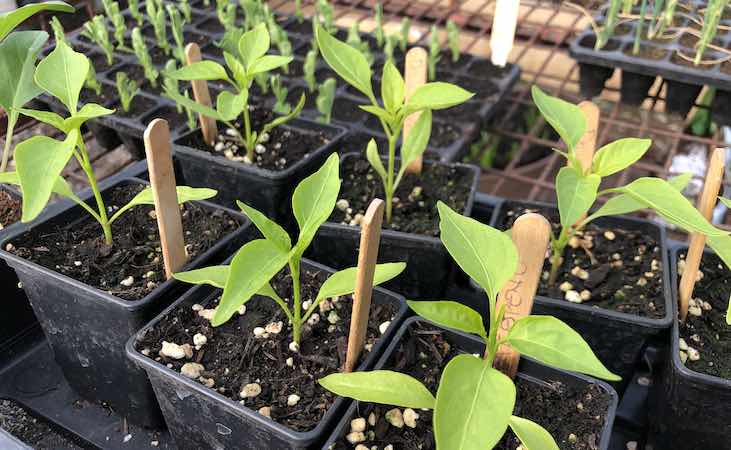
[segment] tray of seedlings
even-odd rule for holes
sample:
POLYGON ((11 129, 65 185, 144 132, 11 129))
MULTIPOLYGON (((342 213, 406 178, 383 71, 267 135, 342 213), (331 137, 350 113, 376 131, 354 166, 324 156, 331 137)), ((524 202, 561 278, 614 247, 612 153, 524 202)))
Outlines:
POLYGON ((605 83, 618 68, 622 71, 621 100, 626 103, 637 105, 643 102, 656 77, 662 77, 667 87, 666 110, 685 116, 693 106, 702 88, 706 86, 717 90, 712 106, 715 120, 720 124, 731 125, 731 113, 728 106, 731 95, 731 32, 731 17, 726 0, 680 2, 669 0, 652 1, 648 0, 633 1, 613 0, 601 8, 591 27, 581 34, 571 43, 570 53, 579 63, 581 92, 586 98, 601 94, 605 83))

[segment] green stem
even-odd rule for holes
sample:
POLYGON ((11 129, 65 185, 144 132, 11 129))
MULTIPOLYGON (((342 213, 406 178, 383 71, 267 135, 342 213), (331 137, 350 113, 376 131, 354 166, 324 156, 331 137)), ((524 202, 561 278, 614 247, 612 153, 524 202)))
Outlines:
POLYGON ((390 135, 388 140, 389 146, 388 162, 387 179, 385 192, 386 196, 386 220, 390 225, 392 217, 392 207, 394 190, 395 154, 396 141, 398 137, 397 135, 390 135))
POLYGON ((290 272, 292 277, 293 297, 293 302, 294 316, 292 321, 293 331, 293 338, 295 343, 299 344, 301 335, 301 327, 302 323, 301 308, 300 277, 300 259, 298 256, 294 256, 289 263, 290 272))
POLYGON ((99 215, 100 223, 103 230, 106 244, 109 245, 113 244, 111 224, 109 220, 104 202, 99 189, 94 171, 90 161, 88 155, 83 139, 80 132, 79 137, 78 145, 81 151, 82 158, 80 164, 86 175, 95 198, 99 215))
POLYGON ((245 147, 247 152, 247 156, 253 163, 254 159, 255 142, 252 142, 251 126, 248 106, 248 102, 244 105, 243 118, 244 116, 245 138, 245 147))
POLYGON ((559 238, 555 240, 552 239, 551 245, 552 251, 551 260, 551 268, 548 281, 548 286, 554 286, 556 282, 558 273, 562 260, 562 258, 565 248, 574 232, 566 228, 562 228, 559 238))
POLYGON ((2 162, 0 166, 0 173, 4 173, 6 171, 11 149, 12 143, 13 138, 14 128, 17 122, 18 117, 18 113, 14 111, 10 111, 8 114, 8 119, 6 135, 2 158, 2 162))

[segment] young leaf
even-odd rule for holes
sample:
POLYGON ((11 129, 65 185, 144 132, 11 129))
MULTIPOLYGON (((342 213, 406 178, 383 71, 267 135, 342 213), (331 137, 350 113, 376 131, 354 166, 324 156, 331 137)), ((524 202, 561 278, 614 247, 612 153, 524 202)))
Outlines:
POLYGON ((16 111, 42 92, 33 81, 33 76, 35 69, 35 63, 38 53, 48 39, 48 34, 42 31, 20 31, 12 34, 0 43, 0 71, 3 75, 0 79, 0 105, 7 111, 16 111))
MULTIPOLYGON (((350 294, 354 292, 357 274, 357 267, 346 268, 331 275, 322 285, 315 301, 315 304, 324 299, 350 294)), ((401 262, 397 263, 385 263, 376 265, 374 274, 373 287, 386 282, 398 276, 406 267, 406 263, 401 262)))
POLYGON ((624 138, 610 143, 600 148, 594 156, 592 166, 592 172, 602 177, 611 175, 625 169, 633 164, 641 158, 651 146, 652 142, 650 139, 624 138))
POLYGON ((341 183, 339 176, 339 158, 337 153, 333 153, 318 171, 301 181, 296 188, 292 197, 293 212, 300 229, 300 234, 296 247, 301 254, 308 247, 320 225, 327 220, 335 206, 341 183))
POLYGON ((371 70, 368 62, 364 55, 354 48, 332 36, 318 24, 316 27, 316 38, 321 54, 331 68, 343 79, 370 99, 374 99, 373 91, 371 81, 371 70))
POLYGON ((381 93, 386 111, 395 112, 403 103, 405 96, 405 82, 400 72, 390 60, 387 60, 383 68, 383 75, 381 85, 381 93))
POLYGON ((486 292, 491 300, 495 301, 498 293, 503 286, 515 273, 518 261, 518 255, 515 246, 509 236, 504 233, 470 218, 460 215, 449 208, 446 204, 439 202, 437 205, 440 217, 440 225, 441 239, 450 254, 465 273, 477 281, 486 292))
MULTIPOLYGON (((63 197, 70 199, 78 204, 82 204, 83 202, 79 197, 74 194, 71 188, 65 180, 60 176, 58 176, 52 188, 52 192, 63 197)), ((0 175, 0 183, 16 185, 17 186, 21 186, 20 179, 17 172, 2 172, 0 175)))
POLYGON ((262 239, 249 242, 241 248, 233 259, 230 266, 230 275, 227 279, 220 302, 216 309, 211 323, 214 327, 221 325, 230 319, 238 310, 240 306, 244 304, 277 274, 288 262, 290 253, 282 249, 270 241, 262 239))
POLYGON ((234 94, 228 91, 223 91, 219 93, 216 102, 216 110, 223 121, 230 121, 235 119, 240 115, 246 106, 247 98, 247 93, 245 91, 240 94, 234 94))
POLYGON ((291 248, 291 239, 288 233, 279 225, 275 222, 271 220, 262 213, 254 208, 249 206, 242 202, 237 200, 236 202, 238 206, 242 211, 252 222, 267 240, 270 240, 284 250, 288 252, 291 248))
POLYGON ((76 113, 80 91, 83 87, 89 68, 89 61, 83 54, 76 52, 61 41, 52 52, 37 65, 34 78, 37 85, 61 101, 72 114, 76 113))
POLYGON ((164 74, 172 79, 179 80, 219 80, 230 81, 224 67, 213 61, 205 60, 183 66, 175 71, 164 74))
POLYGON ((52 126, 60 131, 65 133, 70 130, 65 129, 64 123, 64 119, 58 114, 53 112, 40 110, 35 110, 22 108, 18 110, 22 114, 44 123, 52 126))
POLYGON ((474 93, 469 92, 458 86, 449 83, 441 82, 431 82, 423 85, 416 89, 416 90, 407 102, 407 111, 411 112, 425 109, 438 110, 448 108, 465 102, 474 96, 474 93))
POLYGON ((245 65, 248 71, 251 69, 257 60, 267 53, 270 47, 270 37, 265 24, 261 23, 252 29, 244 33, 239 40, 238 45, 239 54, 245 65))
MULTIPOLYGON (((217 195, 217 191, 209 188, 197 188, 186 186, 177 186, 176 189, 178 204, 183 204, 187 202, 205 200, 213 197, 217 195)), ((111 223, 121 216, 123 213, 136 206, 143 205, 154 205, 154 195, 151 187, 146 187, 132 198, 129 202, 116 211, 109 221, 111 223)))
POLYGON ((487 335, 481 315, 471 308, 460 303, 452 301, 408 301, 410 308, 418 315, 441 326, 459 330, 464 332, 478 335, 484 339, 487 335))
POLYGON ((226 265, 221 265, 217 266, 211 266, 184 272, 174 273, 173 277, 177 280, 187 283, 196 285, 207 284, 222 289, 224 288, 230 272, 230 266, 226 265))
POLYGON ((507 342, 517 351, 550 366, 557 367, 565 370, 587 374, 606 380, 619 381, 620 377, 610 372, 597 358, 589 346, 577 332, 560 320, 551 316, 532 315, 517 320, 508 333, 507 342))
POLYGON ((414 408, 433 409, 436 401, 434 397, 422 383, 411 376, 398 372, 383 370, 376 370, 368 372, 338 373, 329 375, 318 380, 318 383, 328 390, 340 396, 351 398, 359 401, 376 403, 388 405, 394 405, 406 408, 414 408))
POLYGON ((297 117, 300 113, 304 106, 306 99, 305 95, 306 94, 302 93, 298 102, 296 106, 286 115, 280 116, 276 118, 262 127, 262 131, 260 136, 266 133, 268 133, 274 128, 284 124, 297 117))
POLYGON ((195 112, 219 121, 225 121, 226 119, 219 114, 219 112, 212 108, 203 105, 186 96, 180 95, 181 94, 166 87, 165 91, 165 95, 184 107, 189 109, 195 112))
POLYGON ((509 421, 510 427, 521 442, 524 450, 560 450, 552 436, 541 426, 527 419, 515 416, 512 416, 509 421))
POLYGON ((406 138, 401 148, 401 172, 405 171, 408 166, 422 155, 426 149, 430 138, 432 125, 432 113, 430 109, 422 111, 411 131, 406 138))
POLYGON ((70 13, 75 13, 75 8, 67 3, 59 1, 50 1, 39 3, 31 3, 9 12, 0 15, 0 41, 2 41, 10 32, 27 19, 33 15, 41 11, 54 11, 70 13))
POLYGON ((591 207, 596 199, 598 188, 602 178, 595 174, 584 175, 578 170, 572 167, 565 166, 560 169, 556 179, 556 189, 561 222, 562 227, 570 227, 580 219, 591 207))
POLYGON ((490 366, 486 360, 470 355, 461 354, 453 358, 444 369, 437 394, 433 419, 435 439, 438 449, 483 450, 493 448, 504 435, 515 404, 516 390, 514 383, 510 378, 490 366))
POLYGON ((81 127, 85 122, 91 119, 108 115, 113 114, 115 110, 108 109, 93 103, 85 103, 77 113, 63 120, 63 128, 68 131, 72 130, 72 129, 81 127))
POLYGON ((289 64, 294 58, 290 56, 272 55, 265 55, 255 61, 252 65, 249 70, 249 74, 252 75, 259 73, 267 72, 289 64))
POLYGON ((731 199, 726 198, 722 197, 719 197, 719 199, 726 207, 731 208, 731 199))
POLYGON ((387 178, 387 173, 380 156, 378 152, 376 141, 371 138, 367 145, 366 156, 368 161, 384 182, 387 178))
POLYGON ((537 85, 532 86, 532 96, 534 102, 546 120, 556 131, 572 152, 578 142, 584 134, 586 130, 586 120, 584 115, 580 108, 572 104, 555 97, 550 96, 544 93, 537 85))

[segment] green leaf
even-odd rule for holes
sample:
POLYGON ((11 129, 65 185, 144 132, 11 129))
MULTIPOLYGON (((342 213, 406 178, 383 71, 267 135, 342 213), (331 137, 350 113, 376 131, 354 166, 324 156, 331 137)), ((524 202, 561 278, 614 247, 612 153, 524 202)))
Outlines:
POLYGON ((369 63, 366 58, 361 52, 345 43, 332 36, 317 23, 315 33, 318 46, 323 57, 330 67, 342 78, 348 83, 372 100, 375 98, 373 92, 371 81, 372 74, 369 63))
POLYGON ((358 105, 359 108, 369 113, 374 115, 382 120, 387 123, 391 123, 393 120, 393 116, 390 112, 385 109, 378 106, 372 105, 358 105))
POLYGON ((381 178, 385 182, 387 178, 387 173, 379 154, 376 142, 374 139, 370 139, 367 145, 366 152, 366 156, 368 161, 381 178))
POLYGON ((267 240, 270 240, 284 250, 289 251, 292 245, 290 236, 282 227, 275 222, 271 220, 262 213, 254 208, 249 206, 242 202, 237 200, 236 202, 238 206, 242 211, 252 222, 267 240))
POLYGON ((723 204, 729 208, 731 208, 731 199, 728 199, 723 197, 719 197, 719 199, 723 204))
POLYGON ((246 106, 247 95, 244 91, 240 94, 234 94, 228 91, 223 91, 219 93, 216 102, 216 109, 222 121, 230 121, 234 120, 242 114, 244 109, 246 106))
POLYGON ((83 54, 76 52, 64 42, 59 42, 53 51, 39 63, 36 69, 34 79, 37 85, 61 101, 73 115, 77 110, 79 94, 85 82, 86 76, 89 70, 89 61, 83 54))
POLYGON ((682 192, 687 186, 693 177, 693 173, 687 172, 668 179, 668 183, 674 188, 680 192, 682 192))
POLYGON ((64 141, 59 141, 46 136, 35 136, 18 144, 15 151, 15 159, 17 171, 23 194, 22 203, 22 222, 27 222, 36 218, 42 211, 48 202, 58 178, 71 157, 79 136, 75 129, 68 135, 64 141))
POLYGON ((38 110, 34 110, 22 108, 18 110, 20 113, 52 126, 60 131, 65 132, 70 131, 65 129, 65 125, 64 120, 61 116, 53 112, 38 110))
POLYGON ((286 123, 298 116, 301 112, 304 106, 306 99, 305 95, 306 94, 302 93, 299 100, 297 104, 290 112, 290 113, 276 118, 262 127, 262 131, 259 137, 266 133, 277 127, 286 123))
POLYGON ((239 40, 238 45, 239 54, 244 63, 245 67, 250 70, 255 62, 264 55, 270 49, 270 36, 264 23, 259 23, 257 26, 244 33, 239 40))
POLYGON ((33 80, 33 76, 35 69, 35 63, 38 53, 48 39, 48 34, 42 31, 22 31, 13 33, 0 43, 0 73, 4 74, 0 78, 0 105, 7 111, 20 109, 28 102, 39 95, 43 91, 36 86, 33 80))
POLYGON ((14 29, 28 18, 41 11, 52 11, 74 13, 76 9, 64 2, 58 1, 48 1, 48 2, 28 4, 12 11, 0 15, 0 40, 2 40, 14 29))
POLYGON ((383 370, 376 370, 368 372, 338 373, 329 375, 318 380, 319 385, 339 396, 351 398, 359 401, 398 406, 408 408, 433 409, 436 401, 434 397, 422 383, 411 376, 398 372, 383 370))
POLYGON ((211 266, 184 272, 174 273, 173 277, 177 280, 187 283, 196 285, 207 284, 222 289, 224 288, 229 275, 230 269, 229 265, 222 265, 218 266, 211 266))
POLYGON ((384 103, 385 109, 393 113, 397 111, 399 107, 403 104, 405 96, 405 83, 401 74, 391 60, 387 60, 383 68, 383 73, 381 85, 381 95, 384 103))
POLYGON ((246 68, 242 64, 234 55, 228 52, 224 51, 223 54, 227 65, 229 69, 233 74, 237 84, 238 84, 239 88, 243 88, 248 85, 246 68))
MULTIPOLYGON (((52 192, 63 197, 69 198, 76 203, 79 204, 83 203, 79 197, 75 195, 66 181, 63 177, 58 176, 53 186, 52 192)), ((20 179, 17 172, 4 172, 0 174, 0 183, 10 184, 18 186, 21 186, 20 179)))
POLYGON ((233 259, 230 266, 230 274, 226 281, 224 291, 211 323, 214 327, 221 325, 230 319, 238 310, 240 306, 244 304, 277 274, 288 262, 291 253, 283 250, 272 242, 264 239, 258 239, 248 243, 241 248, 233 259))
POLYGON ((620 381, 620 377, 610 372, 597 358, 589 346, 577 332, 560 320, 551 316, 532 315, 517 320, 510 330, 506 338, 507 342, 517 351, 524 355, 531 357, 547 365, 570 371, 582 373, 597 377, 605 380, 620 381))
POLYGON ((107 115, 113 114, 115 110, 105 108, 99 105, 92 103, 85 103, 77 113, 63 120, 63 129, 66 133, 73 129, 81 127, 88 120, 107 115))
POLYGON ((229 81, 229 78, 225 68, 215 61, 205 60, 182 66, 176 70, 164 74, 168 77, 175 80, 183 80, 187 81, 194 80, 220 80, 229 81))
MULTIPOLYGON (((324 299, 350 294, 354 292, 355 288, 357 273, 357 267, 351 267, 339 271, 331 275, 322 285, 315 301, 316 303, 324 299)), ((396 277, 406 268, 406 264, 402 262, 396 263, 385 263, 376 265, 374 274, 373 287, 386 282, 396 277)))
POLYGON ((299 238, 296 247, 301 254, 308 247, 321 224, 325 222, 334 209, 341 183, 339 175, 339 158, 337 153, 333 153, 318 171, 301 181, 296 188, 292 197, 293 211, 300 230, 299 238))
POLYGON ((437 395, 433 421, 436 444, 439 449, 482 450, 493 448, 500 440, 506 431, 515 403, 516 393, 515 385, 511 379, 497 370, 492 368, 486 360, 470 355, 461 354, 453 358, 444 369, 437 395))
POLYGON ((190 98, 182 95, 178 92, 172 89, 168 89, 166 85, 165 90, 165 95, 176 102, 179 105, 192 111, 214 119, 218 121, 224 121, 227 120, 220 115, 215 109, 202 105, 190 98))
POLYGON ((584 115, 579 107, 555 97, 550 96, 544 93, 537 85, 533 85, 532 90, 532 96, 534 102, 546 120, 566 143, 571 153, 579 141, 586 131, 586 120, 584 115))
POLYGON ((487 335, 481 315, 471 308, 460 303, 452 301, 407 301, 410 307, 416 314, 441 326, 459 330, 464 332, 478 335, 486 339, 487 335))
POLYGON ((539 425, 527 419, 515 416, 512 416, 509 421, 510 427, 521 442, 524 450, 560 450, 555 441, 549 432, 539 425))
POLYGON ((562 227, 569 227, 576 223, 591 207, 595 202, 601 178, 595 174, 584 175, 578 170, 572 167, 565 166, 560 169, 556 179, 556 189, 558 200, 558 204, 562 227))
POLYGON ((493 303, 496 299, 498 293, 503 286, 515 273, 518 261, 518 255, 515 246, 509 236, 504 233, 470 218, 463 216, 453 211, 445 204, 440 201, 437 205, 440 217, 440 225, 441 239, 450 254, 464 272, 478 282, 487 293, 493 303))
POLYGON ((430 138, 432 125, 432 111, 427 109, 421 112, 419 117, 410 132, 406 137, 401 149, 401 167, 399 172, 403 172, 412 162, 422 156, 426 149, 430 138))
MULTIPOLYGON (((217 191, 209 188, 197 188, 186 186, 177 186, 176 189, 178 205, 192 201, 199 201, 208 199, 217 195, 217 191)), ((135 206, 144 205, 154 205, 154 195, 151 187, 148 186, 141 191, 126 204, 116 211, 109 221, 113 222, 124 213, 135 206)))
POLYGON ((613 192, 618 192, 628 194, 634 199, 653 209, 665 219, 689 232, 697 232, 712 236, 720 236, 728 233, 713 227, 681 193, 666 181, 658 178, 644 177, 636 180, 626 186, 609 190, 613 192))
POLYGON ((268 72, 288 64, 294 59, 290 56, 272 55, 265 55, 255 61, 249 70, 249 75, 254 75, 259 73, 268 72))
POLYGON ((412 112, 424 109, 438 110, 447 108, 458 105, 465 102, 475 95, 458 86, 449 83, 441 82, 431 82, 423 85, 416 89, 407 102, 407 112, 412 112))
POLYGON ((592 172, 602 177, 611 175, 625 169, 633 164, 641 158, 651 146, 652 142, 650 139, 624 138, 608 144, 599 149, 594 156, 592 166, 592 172))
POLYGON ((706 243, 714 252, 724 263, 727 267, 727 268, 731 269, 731 236, 710 236, 706 238, 706 243))

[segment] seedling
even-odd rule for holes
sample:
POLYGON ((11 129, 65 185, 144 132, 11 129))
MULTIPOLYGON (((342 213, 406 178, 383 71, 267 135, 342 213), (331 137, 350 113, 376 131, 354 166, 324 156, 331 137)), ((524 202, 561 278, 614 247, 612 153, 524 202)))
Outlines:
POLYGON ((402 52, 406 52, 407 47, 409 43, 409 38, 411 26, 411 20, 408 18, 404 18, 401 23, 399 39, 399 46, 402 52))
MULTIPOLYGON (((53 193, 68 198, 83 208, 101 225, 106 244, 113 245, 112 223, 128 210, 138 205, 153 204, 152 192, 148 187, 110 216, 101 194, 81 130, 86 121, 115 113, 95 103, 88 103, 78 109, 78 99, 91 63, 83 54, 76 52, 64 43, 59 43, 53 51, 37 65, 34 77, 36 85, 58 100, 67 108, 69 115, 65 118, 52 112, 21 109, 22 113, 54 127, 66 135, 63 142, 40 134, 18 144, 15 155, 17 171, 0 174, 0 182, 20 185, 23 195, 21 220, 25 223, 36 218, 44 208, 53 193), (96 202, 96 210, 76 196, 61 175, 62 171, 73 156, 86 175, 96 202), (57 74, 67 74, 61 78, 57 74)), ((209 198, 216 194, 215 190, 178 187, 179 203, 209 198)))
POLYGON ((595 49, 598 50, 602 49, 608 42, 612 36, 619 22, 619 15, 623 4, 623 0, 610 0, 609 5, 606 10, 606 13, 604 17, 604 22, 602 26, 598 24, 591 13, 584 7, 567 1, 568 6, 575 8, 582 12, 589 21, 592 28, 596 36, 595 49))
POLYGON ((710 0, 706 8, 703 18, 703 23, 694 61, 694 65, 700 65, 703 55, 708 47, 713 47, 712 42, 718 31, 720 21, 729 2, 729 0, 710 0))
POLYGON ((460 39, 459 30, 457 26, 454 21, 449 20, 446 25, 448 42, 448 46, 450 50, 451 54, 452 62, 455 63, 459 60, 460 56, 460 39))
POLYGON ((275 75, 271 77, 271 86, 272 92, 275 97, 275 103, 273 107, 273 111, 278 114, 285 115, 291 113, 291 106, 287 103, 287 99, 288 89, 282 85, 280 75, 275 75))
POLYGON ((304 21, 304 13, 303 15, 301 0, 295 0, 295 16, 300 24, 304 21))
POLYGON ((95 69, 91 64, 86 77, 84 86, 89 89, 93 91, 96 95, 96 96, 100 96, 102 92, 102 87, 97 78, 97 74, 95 69))
POLYGON ((244 10, 244 30, 248 31, 252 29, 262 22, 266 22, 267 16, 266 12, 264 10, 264 6, 262 2, 258 0, 238 0, 244 10))
POLYGON ((381 3, 377 3, 374 17, 375 21, 375 28, 373 32, 377 42, 378 47, 383 47, 385 43, 385 32, 383 26, 383 7, 381 3))
POLYGON ((598 191, 602 178, 621 172, 639 160, 652 145, 649 139, 625 138, 612 142, 599 149, 593 157, 589 168, 584 166, 577 155, 577 145, 585 133, 587 125, 584 115, 577 106, 546 94, 537 87, 533 86, 533 100, 545 119, 559 135, 567 146, 567 152, 555 150, 567 159, 567 165, 561 168, 556 178, 556 188, 561 228, 559 235, 551 238, 551 268, 548 283, 554 286, 563 258, 564 251, 571 238, 597 218, 625 214, 649 208, 668 221, 690 232, 697 232, 712 236, 721 236, 727 234, 709 224, 680 192, 689 180, 689 176, 681 176, 669 181, 651 177, 640 178, 625 186, 598 191), (588 214, 599 197, 608 197, 606 203, 593 213, 588 214))
POLYGON ((258 132, 252 129, 249 112, 249 91, 254 78, 258 75, 267 78, 269 72, 291 62, 292 57, 266 54, 270 47, 270 38, 264 23, 260 23, 253 29, 243 34, 235 47, 231 46, 224 49, 224 56, 228 70, 214 61, 203 61, 190 64, 166 75, 177 80, 220 80, 229 83, 233 88, 233 92, 225 91, 218 95, 215 109, 201 105, 186 98, 175 92, 166 92, 171 98, 196 112, 226 124, 235 131, 239 144, 245 148, 247 161, 254 161, 255 146, 268 137, 270 131, 296 117, 304 105, 305 98, 303 94, 297 105, 288 115, 279 117, 268 123, 258 132), (232 123, 239 117, 243 118, 243 131, 232 123))
POLYGON ((379 118, 388 141, 388 169, 385 168, 380 158, 375 140, 371 140, 367 146, 366 155, 368 160, 383 181, 386 200, 386 220, 390 223, 392 215, 392 202, 393 196, 409 165, 420 158, 427 146, 431 131, 432 111, 451 107, 465 102, 474 95, 457 86, 442 82, 428 83, 418 88, 407 101, 405 94, 405 81, 392 62, 388 61, 384 65, 381 86, 381 96, 384 104, 379 103, 374 94, 371 81, 372 73, 365 56, 357 50, 327 33, 323 28, 317 27, 316 36, 320 51, 327 63, 341 78, 368 98, 371 103, 360 107, 379 118), (401 165, 397 175, 395 170, 396 145, 402 132, 406 118, 417 111, 421 113, 410 134, 405 138, 401 148, 401 165))
POLYGON ((488 329, 484 328, 483 317, 473 309, 454 301, 409 301, 409 305, 418 315, 439 325, 480 337, 486 346, 483 357, 461 353, 448 362, 442 373, 436 397, 418 380, 406 374, 386 370, 333 374, 319 380, 321 385, 335 394, 363 401, 412 408, 434 409, 433 428, 437 449, 491 449, 500 441, 509 426, 527 449, 559 449, 550 434, 537 423, 512 415, 515 408, 516 388, 512 379, 493 367, 499 348, 504 346, 547 365, 615 381, 621 379, 604 367, 581 336, 560 320, 550 316, 524 316, 512 322, 503 338, 498 338, 498 331, 505 326, 505 304, 498 308, 498 294, 517 272, 519 256, 515 244, 507 234, 459 214, 440 202, 438 206, 440 218, 440 239, 460 267, 480 285, 486 294, 489 310, 488 329))
POLYGON ((318 54, 316 49, 311 49, 306 55, 303 65, 303 77, 307 85, 310 92, 314 92, 317 87, 317 83, 315 75, 315 71, 316 67, 318 54))
POLYGON ((227 33, 236 31, 237 9, 236 4, 227 3, 224 8, 219 15, 219 20, 227 33))
POLYGON ((150 0, 146 2, 146 9, 149 20, 153 27, 157 44, 166 54, 170 54, 171 50, 171 47, 168 41, 166 19, 166 12, 162 0, 150 0))
POLYGON ((440 54, 441 52, 437 28, 436 24, 431 27, 429 40, 428 67, 428 77, 429 81, 434 81, 436 78, 436 67, 441 57, 440 54))
POLYGON ((128 7, 131 17, 137 22, 138 26, 142 26, 144 23, 144 17, 139 8, 139 0, 128 0, 128 7))
POLYGON ((178 8, 182 14, 184 18, 186 23, 192 23, 192 11, 190 6, 188 0, 179 0, 178 4, 178 8))
MULTIPOLYGON (((633 54, 639 54, 645 19, 645 15, 647 10, 647 6, 648 0, 641 0, 641 6, 639 18, 636 27, 635 34, 635 38, 633 44, 633 54)), ((630 2, 629 8, 631 13, 632 5, 630 2)))
POLYGON ((110 66, 114 63, 114 47, 110 40, 106 23, 103 16, 97 15, 91 20, 85 23, 82 34, 101 48, 106 57, 107 65, 110 66))
POLYGON ((328 78, 318 87, 318 95, 316 99, 316 106, 320 114, 318 121, 329 124, 331 121, 331 114, 335 96, 336 86, 336 80, 333 78, 328 78))
POLYGON ((359 22, 355 21, 349 29, 346 41, 347 44, 359 50, 366 58, 368 62, 372 65, 375 59, 374 55, 371 53, 369 43, 361 39, 359 28, 359 22))
POLYGON ((117 44, 116 47, 119 49, 126 49, 124 38, 126 31, 126 25, 123 16, 121 15, 118 2, 109 2, 108 6, 109 10, 108 13, 108 17, 113 26, 114 30, 114 38, 117 44))
POLYGON ((157 87, 157 80, 159 73, 153 64, 152 59, 148 50, 147 45, 143 38, 139 28, 135 27, 132 32, 132 42, 133 50, 138 60, 138 62, 143 68, 145 77, 151 84, 153 88, 157 87))
POLYGON ((50 25, 53 32, 55 42, 59 42, 62 41, 68 44, 63 26, 57 16, 53 16, 50 21, 50 25))
POLYGON ((131 103, 134 98, 139 92, 139 88, 136 82, 128 77, 126 73, 121 71, 116 73, 116 86, 122 108, 125 113, 128 113, 130 109, 131 103))
MULTIPOLYGON (((216 266, 175 274, 175 279, 192 284, 208 284, 224 290, 211 322, 212 326, 220 326, 226 322, 256 294, 270 298, 281 307, 292 326, 292 336, 291 351, 299 351, 302 327, 319 307, 320 303, 333 297, 351 294, 355 289, 356 267, 342 270, 330 276, 323 284, 309 307, 304 308, 300 283, 300 267, 302 256, 312 241, 320 225, 325 222, 334 209, 340 187, 338 154, 334 152, 320 169, 299 183, 292 197, 294 215, 300 230, 297 242, 293 245, 289 234, 280 226, 255 209, 241 202, 237 204, 265 237, 247 243, 236 254, 229 266, 216 266), (292 279, 293 298, 291 306, 274 291, 269 281, 287 265, 292 279)), ((403 271, 405 263, 378 264, 375 269, 374 286, 383 283, 393 278, 403 271)))
POLYGON ((316 16, 319 23, 321 25, 329 32, 327 33, 333 33, 337 31, 337 29, 334 24, 333 13, 333 9, 331 5, 328 0, 316 0, 316 16))
MULTIPOLYGON (((175 92, 180 93, 178 81, 167 76, 165 74, 171 73, 177 70, 177 65, 176 60, 172 59, 167 61, 163 75, 163 96, 167 96, 164 92, 175 92)), ((176 103, 176 108, 178 113, 181 114, 185 113, 186 119, 186 123, 189 129, 192 130, 196 128, 196 120, 194 112, 189 108, 179 103, 176 103)), ((189 92, 186 90, 181 94, 186 98, 190 98, 189 92)), ((171 100, 175 100, 171 98, 171 100)))
POLYGON ((184 32, 183 28, 184 24, 183 19, 179 10, 174 4, 167 4, 166 7, 170 21, 171 29, 175 43, 175 47, 173 50, 173 55, 181 64, 185 62, 184 37, 184 32))
POLYGON ((396 35, 389 35, 385 37, 385 43, 383 49, 384 54, 386 58, 386 61, 391 61, 389 62, 394 63, 393 53, 395 49, 398 44, 399 37, 396 35))

